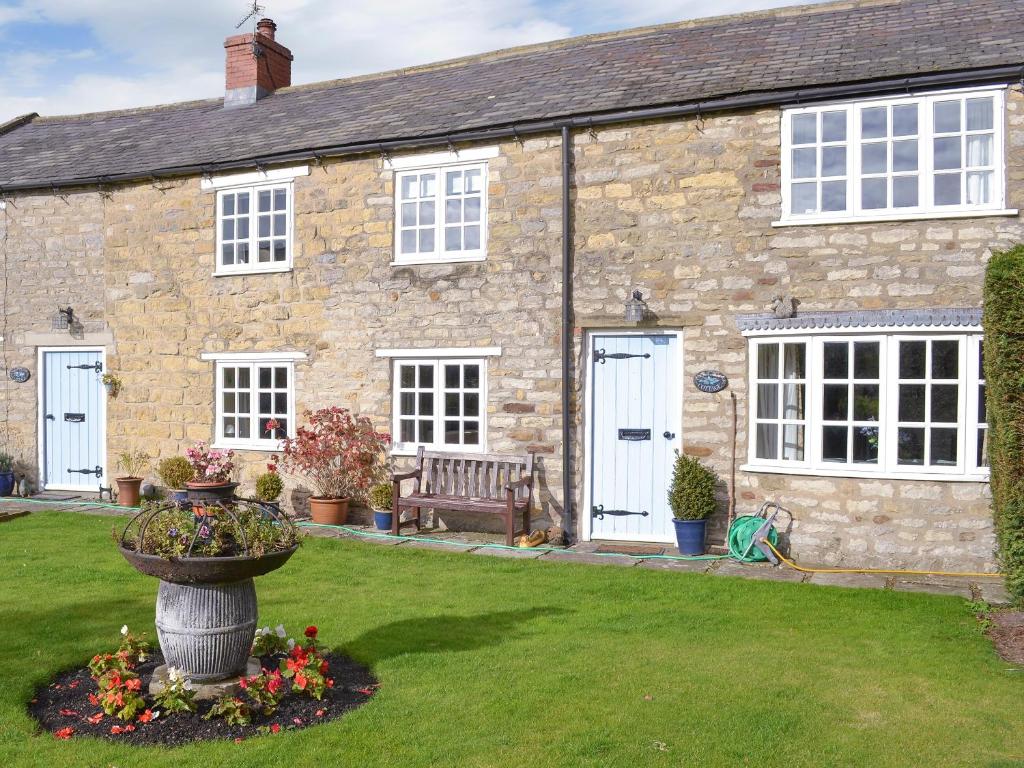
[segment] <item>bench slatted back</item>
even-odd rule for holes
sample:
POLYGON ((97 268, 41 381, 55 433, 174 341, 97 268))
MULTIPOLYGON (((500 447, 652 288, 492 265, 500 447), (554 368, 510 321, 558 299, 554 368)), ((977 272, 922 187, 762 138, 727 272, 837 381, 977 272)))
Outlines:
MULTIPOLYGON (((419 491, 433 494, 495 500, 505 500, 505 485, 533 474, 533 453, 521 457, 496 454, 456 454, 427 451, 420 447, 417 453, 417 465, 422 471, 419 491)), ((516 500, 526 500, 529 496, 529 488, 519 488, 516 492, 516 500)))

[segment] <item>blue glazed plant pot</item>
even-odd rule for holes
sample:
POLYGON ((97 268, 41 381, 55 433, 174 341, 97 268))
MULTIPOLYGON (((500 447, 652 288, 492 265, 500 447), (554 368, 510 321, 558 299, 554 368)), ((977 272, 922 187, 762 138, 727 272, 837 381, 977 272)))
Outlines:
POLYGON ((168 492, 171 501, 181 504, 188 502, 188 490, 182 489, 170 489, 168 492))
POLYGON ((15 476, 13 472, 0 472, 0 496, 10 496, 13 491, 15 483, 15 476))
POLYGON ((374 510, 374 520, 375 526, 378 530, 387 531, 391 530, 392 513, 390 510, 384 511, 380 511, 374 510))
POLYGON ((680 554, 690 556, 696 556, 705 554, 705 547, 706 519, 694 520, 688 520, 674 519, 677 543, 680 554))

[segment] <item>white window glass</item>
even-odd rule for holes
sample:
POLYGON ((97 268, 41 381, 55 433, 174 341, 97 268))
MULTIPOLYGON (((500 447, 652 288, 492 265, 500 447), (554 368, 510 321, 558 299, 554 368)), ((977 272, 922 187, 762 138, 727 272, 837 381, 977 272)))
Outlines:
POLYGON ((394 372, 395 433, 397 437, 395 447, 401 450, 411 450, 421 446, 442 450, 482 449, 485 411, 484 361, 475 360, 420 360, 396 361, 394 372))
POLYGON ((805 456, 806 409, 806 346, 803 342, 789 343, 770 342, 757 345, 755 392, 755 454, 758 459, 773 461, 803 461, 805 456))
MULTIPOLYGON (((986 386, 982 345, 978 339, 976 356, 977 366, 976 412, 974 461, 976 468, 989 468, 988 439, 989 433, 987 419, 986 386)), ((970 356, 967 364, 974 365, 970 356)))
POLYGON ((961 389, 960 385, 961 343, 959 339, 900 340, 898 350, 898 403, 897 460, 900 465, 939 467, 956 467, 959 461, 961 389))
POLYGON ((812 214, 820 212, 841 212, 847 210, 849 148, 848 143, 848 113, 846 108, 793 115, 791 123, 790 178, 792 213, 796 215, 812 214))
POLYGON ((217 363, 217 418, 216 443, 231 447, 277 449, 280 439, 293 434, 294 407, 293 394, 293 367, 290 362, 252 362, 217 363))
POLYGON ((247 272, 278 269, 288 266, 291 256, 291 185, 274 185, 225 190, 218 193, 218 272, 247 272))
POLYGON ((877 465, 879 460, 881 396, 881 356, 880 343, 876 340, 852 341, 824 341, 821 350, 822 366, 821 389, 821 460, 826 463, 877 465))
POLYGON ((960 209, 998 209, 1003 205, 1002 150, 1003 94, 999 89, 977 92, 941 93, 789 110, 783 124, 783 177, 787 195, 784 218, 897 216, 960 209))
POLYGON ((486 170, 485 163, 460 166, 448 166, 396 173, 396 261, 442 260, 479 257, 483 253, 485 244, 486 170))

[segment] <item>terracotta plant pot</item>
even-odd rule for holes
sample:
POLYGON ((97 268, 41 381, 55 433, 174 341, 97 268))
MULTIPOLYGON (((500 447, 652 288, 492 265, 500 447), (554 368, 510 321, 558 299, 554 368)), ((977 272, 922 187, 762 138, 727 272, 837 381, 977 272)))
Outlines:
POLYGON ((309 501, 313 523, 327 525, 344 525, 347 521, 350 498, 330 499, 310 497, 309 501))
POLYGON ((117 478, 116 481, 118 485, 118 502, 120 506, 129 507, 138 507, 140 503, 142 478, 117 478))

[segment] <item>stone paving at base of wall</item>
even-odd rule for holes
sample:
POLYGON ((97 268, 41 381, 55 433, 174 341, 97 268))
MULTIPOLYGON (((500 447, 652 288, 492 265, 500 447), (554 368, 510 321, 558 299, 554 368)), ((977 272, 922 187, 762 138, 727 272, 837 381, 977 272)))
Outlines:
MULTIPOLYGON (((600 553, 601 544, 587 541, 567 548, 508 549, 502 547, 503 537, 497 534, 439 530, 424 530, 420 535, 395 538, 370 526, 353 525, 347 526, 356 534, 342 529, 304 525, 304 530, 311 535, 350 539, 379 544, 409 548, 424 548, 477 555, 538 560, 549 562, 566 562, 698 573, 723 576, 839 587, 883 589, 906 592, 921 592, 960 597, 964 599, 999 604, 1007 603, 1009 599, 1001 578, 986 579, 942 576, 831 572, 809 573, 795 570, 784 565, 776 567, 766 563, 747 564, 731 560, 678 560, 661 557, 600 553)), ((668 546, 665 553, 672 555, 668 546)))
MULTIPOLYGON (((393 537, 370 526, 354 525, 346 526, 356 533, 333 527, 319 527, 300 520, 304 531, 313 536, 349 539, 387 546, 409 547, 496 557, 591 564, 707 574, 838 587, 886 589, 904 592, 919 592, 955 596, 996 605, 1008 603, 1009 597, 1001 578, 982 579, 929 575, 908 575, 834 572, 806 573, 783 566, 776 567, 765 563, 748 564, 730 560, 687 560, 599 553, 600 543, 586 542, 566 548, 509 549, 501 547, 504 536, 490 533, 424 529, 419 538, 412 536, 393 537)), ((0 513, 7 514, 44 511, 50 507, 32 503, 19 503, 14 499, 7 499, 0 507, 0 513)), ((131 514, 137 510, 84 505, 63 508, 86 514, 131 514)), ((52 508, 61 508, 57 502, 52 508)), ((665 553, 671 554, 670 546, 665 553)))

